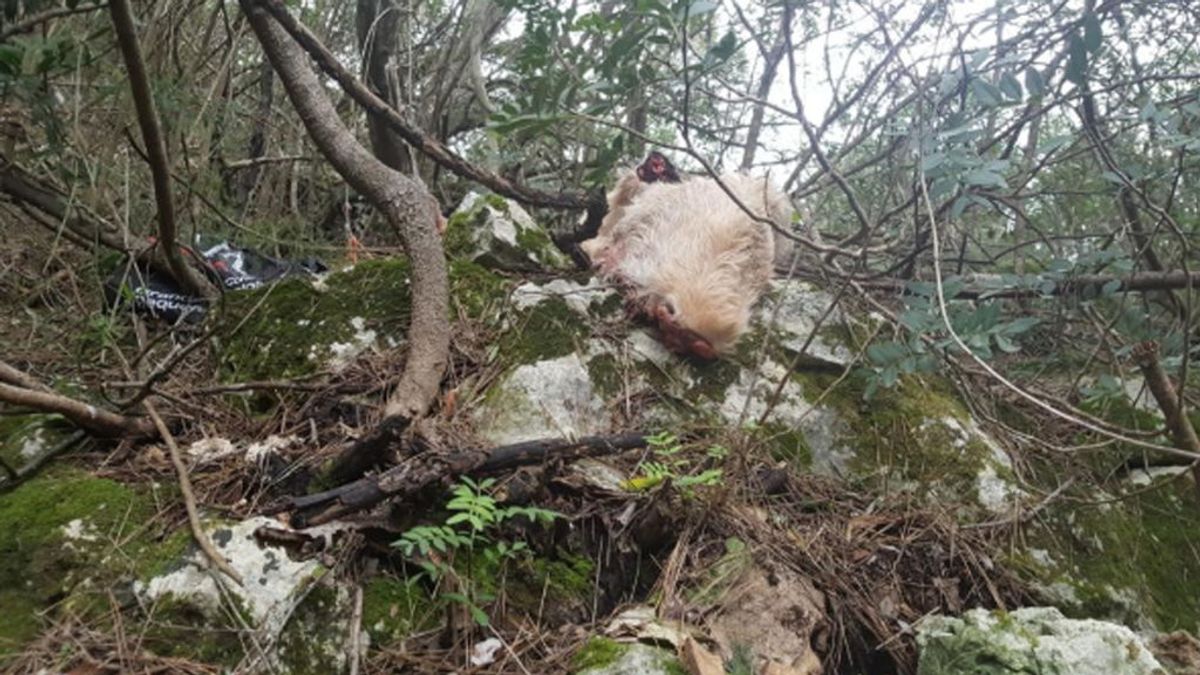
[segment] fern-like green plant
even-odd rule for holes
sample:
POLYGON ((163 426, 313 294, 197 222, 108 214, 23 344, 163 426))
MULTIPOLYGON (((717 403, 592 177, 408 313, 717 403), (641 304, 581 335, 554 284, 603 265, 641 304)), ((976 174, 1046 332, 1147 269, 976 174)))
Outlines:
POLYGON ((445 507, 451 512, 442 525, 421 525, 407 530, 392 546, 418 565, 431 581, 437 582, 447 575, 455 574, 453 559, 459 551, 465 552, 468 566, 467 575, 461 578, 463 593, 441 593, 442 600, 463 604, 480 626, 487 626, 490 620, 481 605, 495 598, 481 590, 474 581, 470 566, 477 556, 495 565, 529 552, 525 542, 510 542, 496 539, 500 526, 507 520, 522 516, 533 522, 547 524, 560 515, 552 510, 529 506, 503 506, 490 494, 496 480, 489 478, 477 482, 468 477, 461 477, 445 507))

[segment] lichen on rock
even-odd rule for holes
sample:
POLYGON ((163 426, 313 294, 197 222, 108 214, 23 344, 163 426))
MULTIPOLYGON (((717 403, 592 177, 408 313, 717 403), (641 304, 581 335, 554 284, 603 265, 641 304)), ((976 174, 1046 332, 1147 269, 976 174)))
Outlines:
POLYGON ((1067 619, 1055 608, 1028 607, 1005 613, 977 609, 966 612, 961 618, 936 615, 926 618, 917 627, 917 639, 920 650, 918 675, 946 675, 968 673, 1004 675, 1014 673, 1054 673, 1058 675, 1162 675, 1166 672, 1141 638, 1126 627, 1104 621, 1067 619))
POLYGON ((211 522, 204 528, 216 548, 242 578, 242 585, 226 583, 219 587, 202 552, 192 545, 166 572, 135 583, 134 590, 146 603, 169 599, 177 603, 186 603, 198 612, 219 619, 228 598, 236 600, 245 611, 253 627, 270 639, 278 636, 291 613, 310 586, 324 574, 324 568, 315 561, 292 562, 284 549, 261 545, 254 537, 255 530, 264 525, 279 526, 274 520, 262 516, 231 524, 211 522))
POLYGON ((569 260, 555 246, 548 233, 518 204, 497 195, 484 195, 471 191, 463 199, 448 221, 446 240, 448 249, 457 256, 490 267, 521 270, 540 269, 567 269, 570 265, 569 260))

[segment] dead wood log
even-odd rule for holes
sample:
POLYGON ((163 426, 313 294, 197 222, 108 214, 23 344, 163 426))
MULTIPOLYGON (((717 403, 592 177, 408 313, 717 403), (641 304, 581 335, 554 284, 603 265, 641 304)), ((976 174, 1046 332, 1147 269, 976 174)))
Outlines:
POLYGON ((647 434, 643 432, 629 432, 615 435, 585 437, 576 439, 543 439, 484 449, 472 449, 447 452, 428 451, 417 454, 384 471, 320 493, 290 498, 267 508, 266 513, 293 511, 292 527, 299 528, 322 524, 346 515, 372 507, 390 498, 412 494, 438 481, 455 478, 461 475, 494 473, 541 462, 551 457, 575 458, 605 455, 646 446, 647 434))

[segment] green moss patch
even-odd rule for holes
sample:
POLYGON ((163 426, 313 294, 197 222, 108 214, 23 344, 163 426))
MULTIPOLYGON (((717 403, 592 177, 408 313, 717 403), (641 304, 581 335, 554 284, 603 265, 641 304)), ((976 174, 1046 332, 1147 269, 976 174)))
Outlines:
MULTIPOLYGON (((114 481, 92 477, 76 469, 60 468, 52 470, 0 497, 0 586, 3 611, 0 621, 0 660, 13 653, 39 629, 39 623, 33 613, 65 598, 82 582, 88 581, 91 587, 98 587, 129 572, 127 567, 145 553, 145 542, 123 540, 154 515, 154 499, 148 495, 141 495, 114 481), (120 541, 122 555, 111 555, 114 541, 120 541), (67 536, 67 528, 76 533, 75 537, 67 536)), ((87 611, 86 598, 68 604, 78 611, 87 611)))
POLYGON ((1029 566, 1047 583, 1067 584, 1079 601, 1078 605, 1061 607, 1065 613, 1079 617, 1107 617, 1136 626, 1141 614, 1163 632, 1183 629, 1194 632, 1200 629, 1200 562, 1200 540, 1194 535, 1200 508, 1190 476, 1183 476, 1155 488, 1133 487, 1124 499, 1101 505, 1059 500, 1040 518, 1041 527, 1034 530, 1029 545, 1052 550, 1059 565, 1045 571, 1029 566))
POLYGON ((232 614, 217 621, 188 600, 177 600, 172 596, 158 601, 151 606, 144 632, 144 644, 155 653, 164 656, 191 660, 231 668, 237 665, 245 654, 239 637, 250 619, 243 610, 238 610, 242 615, 240 619, 232 614))
POLYGON ((329 275, 320 285, 303 278, 287 279, 269 287, 227 294, 217 320, 221 323, 218 333, 222 340, 221 364, 226 380, 237 381, 294 377, 316 372, 330 355, 329 346, 338 343, 353 343, 364 331, 373 331, 382 339, 401 340, 405 333, 411 312, 408 263, 403 259, 365 261, 351 269, 329 275))
POLYGON ((431 600, 425 587, 414 581, 388 576, 377 576, 368 581, 363 588, 363 612, 362 625, 369 633, 374 644, 384 645, 405 638, 413 632, 430 629, 436 626, 440 618, 435 603, 431 600))
POLYGON ((591 610, 594 587, 594 564, 592 560, 579 556, 567 556, 560 559, 537 558, 518 562, 507 576, 504 592, 512 609, 531 615, 541 615, 548 624, 555 625, 587 621, 591 610))
MULTIPOLYGON (((849 467, 856 474, 865 476, 876 475, 910 481, 923 493, 931 493, 936 488, 940 494, 971 494, 978 474, 992 454, 985 444, 951 427, 956 423, 965 429, 970 417, 947 384, 929 376, 905 378, 896 388, 878 390, 869 401, 862 398, 867 384, 863 375, 853 375, 835 386, 821 403, 836 410, 851 430, 841 441, 856 452, 849 467)), ((804 373, 800 375, 806 397, 813 401, 834 382, 836 375, 821 373, 804 373)))
POLYGON ((574 670, 583 670, 591 668, 599 668, 611 665, 625 653, 627 646, 606 637, 592 636, 575 655, 572 660, 574 670))
POLYGON ((310 591, 293 614, 280 636, 277 647, 277 654, 284 671, 292 675, 319 675, 342 672, 346 661, 345 643, 348 629, 350 605, 344 601, 344 593, 331 586, 319 585, 310 591))
POLYGON ((561 297, 552 296, 546 298, 527 310, 526 314, 516 320, 515 324, 501 339, 500 353, 514 364, 527 364, 560 357, 578 351, 582 342, 591 332, 586 322, 573 312, 561 297))
POLYGON ((12 468, 17 469, 48 451, 69 435, 71 428, 59 415, 36 414, 23 414, 0 415, 0 458, 12 468))
POLYGON ((506 296, 507 285, 504 279, 493 272, 475 263, 463 260, 454 260, 450 262, 449 277, 453 302, 465 310, 466 315, 475 319, 490 319, 499 309, 506 296))

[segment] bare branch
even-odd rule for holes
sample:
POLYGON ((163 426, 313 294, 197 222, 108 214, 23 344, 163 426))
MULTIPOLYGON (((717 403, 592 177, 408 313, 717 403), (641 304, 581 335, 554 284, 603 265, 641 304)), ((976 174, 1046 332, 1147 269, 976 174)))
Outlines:
POLYGON ((185 290, 194 295, 204 297, 212 295, 215 290, 200 274, 185 262, 177 246, 177 231, 172 197, 170 168, 148 79, 141 53, 128 0, 112 0, 109 6, 115 32, 129 76, 131 90, 150 165, 158 214, 158 238, 157 245, 162 252, 171 275, 185 290))
POLYGON ((146 419, 126 417, 56 393, 19 387, 8 384, 0 384, 0 402, 32 408, 44 412, 60 414, 77 426, 102 437, 142 437, 154 435, 153 425, 146 419))

